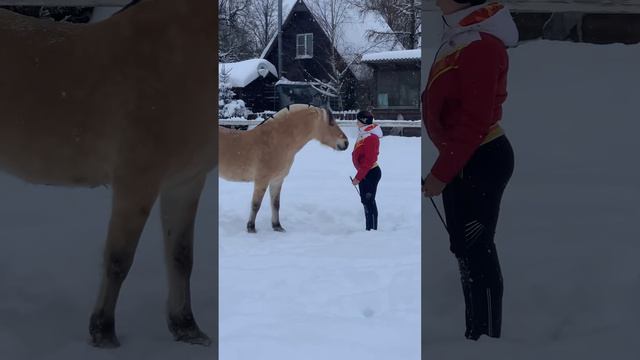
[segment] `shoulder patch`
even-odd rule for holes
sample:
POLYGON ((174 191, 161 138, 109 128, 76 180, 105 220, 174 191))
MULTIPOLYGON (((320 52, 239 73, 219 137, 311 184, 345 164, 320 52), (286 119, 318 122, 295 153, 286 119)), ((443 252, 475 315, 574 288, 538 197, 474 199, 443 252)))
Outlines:
POLYGON ((459 24, 460 26, 465 27, 473 25, 481 22, 491 17, 497 13, 505 7, 499 3, 491 3, 486 6, 479 9, 473 12, 461 20, 459 24))

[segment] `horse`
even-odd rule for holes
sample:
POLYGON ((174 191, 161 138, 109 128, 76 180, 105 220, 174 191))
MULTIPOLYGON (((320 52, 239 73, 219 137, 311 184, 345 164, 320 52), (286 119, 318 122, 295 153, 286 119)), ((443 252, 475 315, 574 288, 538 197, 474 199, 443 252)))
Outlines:
POLYGON ((0 82, 0 170, 34 184, 73 187, 89 187, 106 186, 112 190, 112 206, 104 250, 101 280, 96 302, 89 321, 90 343, 97 347, 112 348, 120 345, 115 329, 115 309, 121 286, 130 269, 141 233, 154 204, 159 198, 169 288, 166 323, 175 340, 195 344, 210 345, 212 340, 197 326, 191 308, 190 279, 193 263, 194 219, 207 174, 217 167, 217 74, 215 70, 217 59, 217 8, 212 0, 143 0, 111 18, 91 24, 71 24, 31 18, 0 9, 0 42, 5 50, 0 56, 0 68, 4 69, 0 82))
POLYGON ((341 152, 348 148, 348 139, 337 124, 331 111, 309 105, 293 104, 281 110, 255 128, 247 131, 233 130, 222 127, 219 130, 219 176, 225 180, 239 182, 254 182, 254 188, 249 219, 247 223, 247 232, 256 234, 255 220, 267 188, 270 193, 273 231, 285 232, 280 222, 279 212, 280 208, 280 196, 283 183, 293 163, 296 153, 310 141, 314 139, 327 146, 341 152))

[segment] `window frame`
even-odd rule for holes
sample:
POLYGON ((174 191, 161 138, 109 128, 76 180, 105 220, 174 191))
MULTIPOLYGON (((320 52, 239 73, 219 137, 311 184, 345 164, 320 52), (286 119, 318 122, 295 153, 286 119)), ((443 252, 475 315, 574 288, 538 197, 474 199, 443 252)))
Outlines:
POLYGON ((303 33, 296 35, 296 59, 308 59, 313 58, 313 33, 303 33), (300 50, 304 50, 301 52, 300 50))

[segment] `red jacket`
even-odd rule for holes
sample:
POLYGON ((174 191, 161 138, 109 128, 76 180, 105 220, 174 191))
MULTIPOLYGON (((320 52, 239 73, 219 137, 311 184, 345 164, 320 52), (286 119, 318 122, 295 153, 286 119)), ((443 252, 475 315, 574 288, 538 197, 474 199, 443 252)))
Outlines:
MULTIPOLYGON (((463 168, 478 147, 484 142, 500 134, 498 123, 502 116, 502 106, 507 96, 507 83, 508 57, 504 42, 497 37, 485 32, 481 29, 474 34, 467 33, 451 35, 453 40, 443 46, 449 46, 445 54, 438 57, 431 69, 427 86, 422 95, 423 117, 429 136, 440 153, 431 170, 432 175, 446 183, 450 182, 463 168)), ((458 26, 468 26, 487 19, 503 9, 493 4, 494 8, 485 7, 475 11, 461 20, 458 26)))
POLYGON ((379 153, 379 147, 380 141, 379 139, 382 135, 381 129, 376 124, 367 126, 362 131, 369 134, 362 139, 358 140, 354 146, 354 149, 352 153, 352 161, 357 171, 355 178, 359 181, 362 181, 370 170, 376 166, 379 153))

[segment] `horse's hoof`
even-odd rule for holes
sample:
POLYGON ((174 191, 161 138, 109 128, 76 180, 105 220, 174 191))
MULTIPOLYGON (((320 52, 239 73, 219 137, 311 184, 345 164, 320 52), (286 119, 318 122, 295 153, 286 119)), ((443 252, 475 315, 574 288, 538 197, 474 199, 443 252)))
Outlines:
POLYGON ((191 334, 187 334, 180 336, 174 336, 176 341, 182 342, 194 345, 199 345, 208 347, 212 344, 212 340, 204 333, 198 330, 198 333, 191 334))
POLYGON ((254 228, 247 228, 247 232, 250 233, 257 233, 256 229, 254 228))
POLYGON ((250 233, 256 233, 255 223, 250 222, 248 223, 247 224, 247 231, 250 233))
POLYGON ((198 326, 195 322, 191 316, 180 321, 171 321, 169 327, 171 332, 174 337, 175 341, 178 341, 196 345, 209 346, 213 343, 211 340, 205 333, 200 330, 198 326))
POLYGON ((273 228, 274 231, 279 232, 286 232, 286 230, 280 225, 274 225, 273 228))
POLYGON ((90 344, 95 347, 98 348, 110 349, 117 348, 121 345, 115 333, 109 334, 95 333, 91 333, 91 339, 90 344))
POLYGON ((91 338, 90 342, 92 346, 99 348, 116 348, 120 346, 120 343, 115 333, 115 325, 113 320, 94 314, 90 320, 89 330, 91 338))

